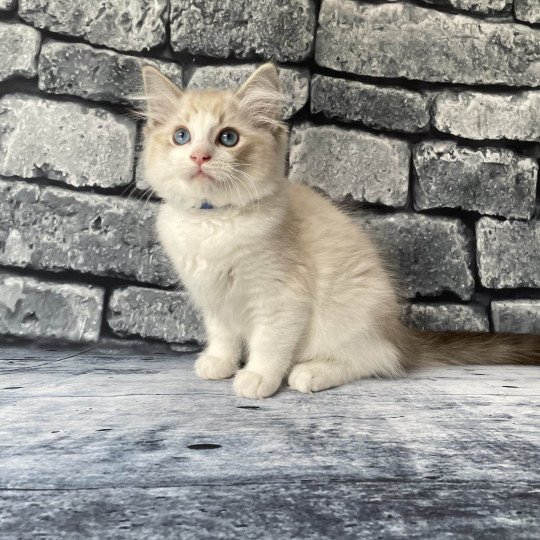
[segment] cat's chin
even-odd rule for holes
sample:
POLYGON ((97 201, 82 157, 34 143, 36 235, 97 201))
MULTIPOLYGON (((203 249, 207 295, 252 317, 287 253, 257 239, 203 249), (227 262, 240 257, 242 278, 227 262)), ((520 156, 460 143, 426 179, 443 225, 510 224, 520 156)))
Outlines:
MULTIPOLYGON (((219 181, 206 178, 200 179, 201 178, 192 179, 188 181, 184 180, 184 184, 183 188, 176 187, 176 189, 156 189, 156 193, 168 204, 180 210, 195 208, 200 207, 205 200, 216 206, 223 206, 231 204, 236 204, 236 201, 232 200, 229 192, 220 189, 219 181)), ((239 202, 237 206, 242 206, 239 202)))
POLYGON ((195 182, 215 182, 216 180, 214 177, 207 173, 203 171, 197 171, 191 176, 191 180, 195 182))
POLYGON ((232 185, 218 175, 214 176, 204 171, 198 171, 178 177, 158 177, 159 170, 153 175, 151 171, 148 177, 152 180, 151 184, 155 193, 168 204, 179 209, 196 208, 206 201, 216 207, 232 205, 241 208, 247 208, 253 205, 260 204, 259 201, 275 194, 280 190, 281 182, 272 182, 269 177, 266 182, 258 181, 256 186, 249 182, 244 181, 232 185))

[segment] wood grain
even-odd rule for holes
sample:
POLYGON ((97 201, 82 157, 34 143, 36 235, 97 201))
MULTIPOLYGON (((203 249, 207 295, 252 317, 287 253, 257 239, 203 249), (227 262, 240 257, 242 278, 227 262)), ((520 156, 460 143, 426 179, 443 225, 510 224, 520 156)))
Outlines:
POLYGON ((311 396, 284 389, 273 398, 262 401, 239 399, 232 394, 231 381, 210 382, 197 379, 192 372, 193 356, 122 349, 23 349, 0 347, 0 537, 193 538, 312 538, 316 537, 417 538, 533 538, 540 529, 539 416, 540 370, 525 366, 492 366, 425 369, 401 380, 366 380, 311 396))

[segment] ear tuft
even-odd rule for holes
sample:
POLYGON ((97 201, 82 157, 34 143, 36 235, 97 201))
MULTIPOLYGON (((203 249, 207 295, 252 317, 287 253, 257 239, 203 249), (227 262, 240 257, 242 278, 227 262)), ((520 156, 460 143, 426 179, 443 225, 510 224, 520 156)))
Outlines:
POLYGON ((144 115, 150 124, 160 124, 166 122, 176 110, 179 102, 183 95, 183 91, 165 76, 156 68, 150 65, 144 65, 142 68, 142 75, 144 87, 144 97, 142 98, 146 103, 146 107, 144 115))
POLYGON ((277 67, 271 63, 266 63, 259 67, 236 92, 240 100, 240 108, 245 111, 256 125, 265 126, 272 128, 282 128, 281 120, 284 102, 284 98, 280 91, 279 77, 277 67))

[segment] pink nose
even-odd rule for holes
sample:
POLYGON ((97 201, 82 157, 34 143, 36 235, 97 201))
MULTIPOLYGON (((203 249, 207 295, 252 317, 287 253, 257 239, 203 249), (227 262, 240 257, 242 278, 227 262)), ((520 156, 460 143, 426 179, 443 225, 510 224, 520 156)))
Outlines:
POLYGON ((194 152, 190 157, 199 167, 204 163, 210 160, 211 156, 207 153, 201 152, 194 152))

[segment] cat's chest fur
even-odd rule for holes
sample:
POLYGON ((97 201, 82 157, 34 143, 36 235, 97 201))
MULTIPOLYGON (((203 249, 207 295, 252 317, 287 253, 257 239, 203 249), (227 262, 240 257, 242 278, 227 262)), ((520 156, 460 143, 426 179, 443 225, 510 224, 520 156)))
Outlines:
POLYGON ((253 267, 257 263, 261 242, 264 232, 259 225, 242 216, 224 219, 218 214, 212 214, 213 210, 201 210, 197 212, 180 212, 164 203, 158 215, 157 228, 160 241, 173 264, 180 278, 191 294, 196 303, 205 308, 237 300, 248 292, 253 275, 253 267))

